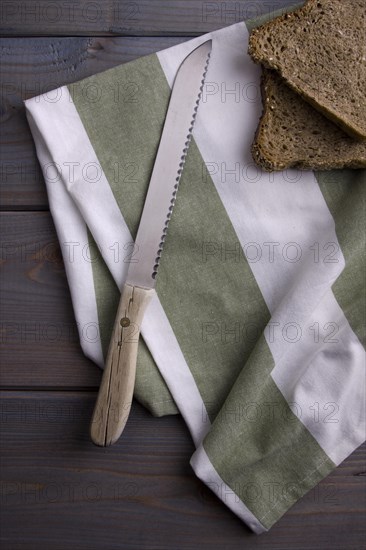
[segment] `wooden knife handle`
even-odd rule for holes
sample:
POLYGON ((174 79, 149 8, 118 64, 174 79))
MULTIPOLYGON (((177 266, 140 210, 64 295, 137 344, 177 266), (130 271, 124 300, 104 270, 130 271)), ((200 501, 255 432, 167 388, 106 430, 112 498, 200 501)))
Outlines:
POLYGON ((122 433, 128 418, 132 402, 135 380, 137 353, 140 328, 144 313, 155 291, 126 284, 123 289, 117 313, 110 343, 105 367, 92 419, 90 431, 92 441, 98 446, 109 446, 116 442, 122 433))

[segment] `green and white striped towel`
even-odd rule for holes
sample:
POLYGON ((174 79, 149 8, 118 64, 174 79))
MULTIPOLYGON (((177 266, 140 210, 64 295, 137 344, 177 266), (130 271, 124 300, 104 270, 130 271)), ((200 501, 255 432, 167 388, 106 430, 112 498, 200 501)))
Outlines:
POLYGON ((86 79, 26 101, 27 114, 46 181, 50 206, 60 241, 84 353, 102 367, 123 282, 134 252, 133 245, 177 67, 188 53, 209 37, 213 38, 213 52, 203 96, 163 254, 157 285, 157 298, 151 303, 142 326, 135 396, 156 416, 181 412, 197 446, 190 462, 195 472, 256 534, 268 530, 295 502, 355 450, 365 440, 364 285, 364 175, 362 171, 262 173, 253 163, 249 150, 261 111, 259 87, 260 71, 246 54, 250 24, 239 23, 86 79))

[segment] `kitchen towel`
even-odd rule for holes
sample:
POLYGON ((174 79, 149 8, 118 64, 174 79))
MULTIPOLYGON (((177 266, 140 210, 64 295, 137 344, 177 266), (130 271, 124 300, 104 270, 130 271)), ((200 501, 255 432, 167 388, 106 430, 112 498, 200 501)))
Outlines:
POLYGON ((293 504, 355 450, 365 439, 364 283, 365 211, 365 171, 348 170, 317 173, 293 170, 265 174, 252 162, 250 147, 261 112, 260 68, 253 64, 247 53, 249 31, 258 21, 235 24, 25 101, 26 111, 47 186, 50 207, 60 242, 84 354, 103 367, 119 296, 129 263, 134 260, 134 241, 176 72, 183 59, 208 37, 213 39, 212 55, 198 115, 162 257, 157 284, 157 296, 150 305, 143 322, 139 349, 135 397, 157 416, 181 412, 188 426, 197 449, 190 460, 194 471, 255 533, 268 530, 293 504))

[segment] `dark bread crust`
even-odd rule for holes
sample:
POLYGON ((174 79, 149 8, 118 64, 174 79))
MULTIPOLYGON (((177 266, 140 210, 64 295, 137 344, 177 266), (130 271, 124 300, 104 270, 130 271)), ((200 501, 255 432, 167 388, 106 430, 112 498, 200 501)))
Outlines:
POLYGON ((253 30, 249 40, 249 53, 254 61, 272 69, 276 69, 291 87, 307 101, 355 139, 366 139, 366 41, 365 37, 366 19, 366 0, 308 0, 303 7, 291 13, 285 14, 253 30))
POLYGON ((288 86, 276 71, 263 69, 261 86, 263 105, 263 112, 252 147, 253 158, 260 167, 267 171, 274 171, 292 168, 319 170, 325 170, 347 168, 366 168, 366 142, 355 140, 346 134, 328 119, 314 109, 288 86))

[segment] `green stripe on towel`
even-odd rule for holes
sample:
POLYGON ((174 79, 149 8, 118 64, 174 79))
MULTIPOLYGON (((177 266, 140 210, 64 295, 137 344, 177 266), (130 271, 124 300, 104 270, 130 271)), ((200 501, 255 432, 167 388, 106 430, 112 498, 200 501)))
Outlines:
POLYGON ((299 419, 302 411, 297 404, 288 404, 270 376, 270 371, 274 368, 273 357, 263 336, 242 371, 203 443, 204 448, 214 467, 222 479, 257 518, 264 527, 268 529, 301 497, 336 467, 299 419))
MULTIPOLYGON (((353 330, 365 348, 366 342, 366 312, 365 308, 366 298, 365 282, 366 278, 366 258, 365 254, 366 244, 366 170, 340 170, 327 172, 317 172, 316 176, 321 190, 333 217, 335 222, 337 237, 346 262, 345 268, 332 287, 335 296, 353 330)), ((334 255, 335 261, 339 255, 338 250, 334 255)), ((332 246, 329 246, 328 254, 332 252, 332 246)))
MULTIPOLYGON (((193 140, 187 158, 174 211, 164 249, 157 282, 157 292, 184 356, 193 375, 211 420, 215 417, 241 369, 253 350, 257 337, 264 330, 270 315, 247 261, 238 248, 238 240, 206 167, 193 140)), ((132 236, 136 234, 170 96, 170 89, 157 57, 151 55, 84 81, 84 86, 75 87, 73 100, 132 236), (110 91, 117 82, 133 82, 139 93, 136 104, 117 100, 110 91), (92 85, 96 77, 103 103, 96 109, 91 109, 87 95, 81 92, 85 86, 92 85), (125 177, 120 173, 116 179, 115 158, 120 159, 120 166, 134 169, 135 174, 125 177), (105 120, 111 120, 110 126, 106 126, 105 120)), ((96 284, 98 296, 103 285, 96 284)), ((146 400, 151 388, 146 384, 146 400)), ((141 384, 140 400, 144 391, 141 384)))

